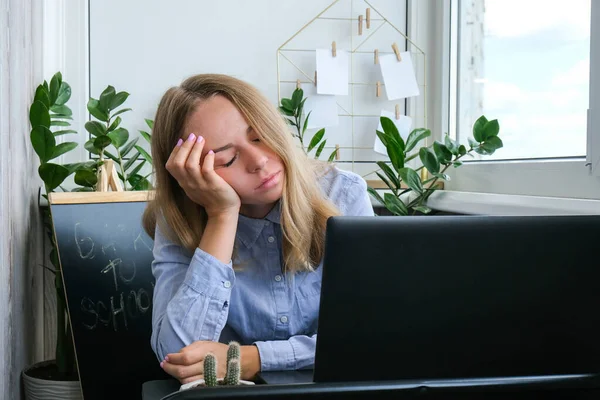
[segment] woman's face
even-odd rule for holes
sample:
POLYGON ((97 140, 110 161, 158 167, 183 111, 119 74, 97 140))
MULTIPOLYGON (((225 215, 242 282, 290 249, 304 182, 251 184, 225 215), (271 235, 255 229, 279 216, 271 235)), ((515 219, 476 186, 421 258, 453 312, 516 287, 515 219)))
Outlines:
POLYGON ((205 162, 203 157, 212 149, 215 153, 214 166, 215 172, 227 182, 239 194, 242 204, 241 213, 250 217, 261 218, 265 216, 282 195, 285 172, 281 158, 260 141, 255 131, 254 132, 236 106, 223 96, 218 95, 206 100, 201 101, 196 109, 189 117, 184 129, 184 139, 191 133, 203 136, 206 141, 202 152, 201 163, 205 162))

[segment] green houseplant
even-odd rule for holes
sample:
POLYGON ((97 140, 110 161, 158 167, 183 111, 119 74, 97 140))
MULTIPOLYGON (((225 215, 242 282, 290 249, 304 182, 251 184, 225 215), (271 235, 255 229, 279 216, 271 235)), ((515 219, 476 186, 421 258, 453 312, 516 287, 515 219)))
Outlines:
POLYGON ((377 172, 378 177, 382 180, 391 192, 385 193, 383 197, 373 188, 368 188, 369 193, 394 215, 400 216, 413 215, 418 212, 425 214, 430 213, 431 209, 426 206, 426 201, 436 189, 436 185, 439 180, 451 180, 445 172, 451 166, 458 169, 462 164, 461 159, 466 156, 472 156, 473 152, 484 156, 493 154, 497 150, 504 146, 499 136, 499 124, 497 120, 489 120, 484 116, 480 116, 473 126, 473 137, 468 138, 468 147, 455 141, 446 134, 443 143, 436 141, 430 145, 417 148, 418 143, 432 134, 429 129, 419 128, 412 131, 404 142, 394 123, 387 117, 380 117, 383 132, 377 130, 377 135, 386 148, 391 164, 381 161, 377 163, 383 173, 377 172), (407 163, 417 157, 421 160, 422 166, 415 169, 408 167, 407 163), (420 172, 424 167, 431 176, 422 180, 420 172))
MULTIPOLYGON (((305 149, 305 136, 311 111, 307 115, 303 116, 303 108, 306 100, 302 88, 296 88, 293 93, 291 98, 282 98, 279 109, 286 117, 288 124, 294 127, 296 131, 292 133, 293 137, 298 139, 302 148, 307 155, 314 149, 314 158, 318 160, 328 140, 324 138, 325 132, 325 128, 318 130, 311 139, 305 149)), ((336 149, 328 156, 328 162, 332 162, 335 158, 337 151, 336 149)))
MULTIPOLYGON (((98 181, 99 168, 104 161, 102 157, 96 160, 66 164, 57 164, 55 159, 77 148, 77 142, 56 143, 58 136, 78 133, 70 128, 73 113, 67 104, 71 96, 71 86, 63 80, 61 72, 56 72, 48 85, 46 81, 37 86, 29 112, 29 118, 31 126, 30 137, 31 144, 40 161, 38 172, 44 186, 44 198, 48 199, 48 195, 58 190, 67 191, 63 184, 68 177, 74 174, 75 187, 71 191, 93 191, 98 181)), ((52 268, 44 266, 54 274, 54 279, 56 294, 57 331, 55 359, 35 364, 23 371, 26 398, 81 399, 81 392, 79 384, 70 324, 68 318, 63 282, 55 239, 50 208, 43 208, 43 220, 45 232, 50 241, 49 260, 52 268)), ((124 163, 123 159, 131 148, 136 147, 137 139, 127 142, 128 136, 119 126, 120 118, 113 118, 124 110, 120 110, 111 115, 107 112, 107 126, 100 136, 110 140, 102 139, 102 150, 112 145, 118 156, 114 156, 123 168, 121 171, 131 171, 128 175, 124 173, 119 175, 124 184, 129 181, 131 190, 146 189, 150 184, 148 180, 137 173, 148 159, 139 151, 124 163)), ((129 95, 123 93, 119 95, 107 88, 101 97, 111 107, 121 105, 129 95)), ((144 132, 148 141, 151 134, 144 132)), ((99 104, 95 109, 104 110, 99 104)), ((150 127, 152 121, 146 120, 150 127)))

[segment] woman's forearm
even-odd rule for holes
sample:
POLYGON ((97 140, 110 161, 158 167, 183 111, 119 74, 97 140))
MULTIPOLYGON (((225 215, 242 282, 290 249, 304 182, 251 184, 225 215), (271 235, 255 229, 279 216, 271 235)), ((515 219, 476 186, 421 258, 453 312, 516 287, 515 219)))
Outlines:
POLYGON ((236 233, 239 213, 230 213, 209 217, 205 229, 198 247, 202 250, 211 255, 220 261, 226 264, 231 261, 236 233))

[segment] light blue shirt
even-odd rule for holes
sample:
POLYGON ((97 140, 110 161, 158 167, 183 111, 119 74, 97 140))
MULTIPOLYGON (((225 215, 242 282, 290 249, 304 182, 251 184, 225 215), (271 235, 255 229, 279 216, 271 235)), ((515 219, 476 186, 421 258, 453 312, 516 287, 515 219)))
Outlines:
MULTIPOLYGON (((282 273, 282 234, 279 202, 264 219, 253 219, 240 215, 236 235, 237 262, 243 263, 242 270, 233 270, 232 263, 225 264, 198 248, 191 254, 182 247, 172 242, 157 228, 154 243, 152 270, 156 280, 153 301, 153 327, 151 345, 160 361, 166 354, 176 352, 195 341, 220 341, 226 343, 234 339, 243 344, 255 344, 259 351, 262 371, 299 369, 312 367, 314 362, 322 271, 322 263, 312 272, 282 273)), ((319 180, 323 192, 338 208, 343 215, 366 216, 374 215, 364 179, 357 174, 335 168, 319 180)))

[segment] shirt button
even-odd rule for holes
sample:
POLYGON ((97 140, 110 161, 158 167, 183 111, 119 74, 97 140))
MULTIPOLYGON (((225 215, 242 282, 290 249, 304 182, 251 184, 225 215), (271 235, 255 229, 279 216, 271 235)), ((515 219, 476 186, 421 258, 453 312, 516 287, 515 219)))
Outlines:
POLYGON ((225 288, 230 288, 231 286, 231 282, 229 281, 225 281, 223 284, 225 288))
POLYGON ((269 236, 267 240, 268 240, 269 243, 273 243, 275 240, 275 239, 273 236, 269 236))
POLYGON ((287 323, 288 321, 288 320, 287 316, 282 316, 280 319, 281 322, 283 323, 287 323))
POLYGON ((280 275, 276 275, 275 277, 275 281, 276 281, 278 282, 282 280, 282 276, 280 275))

